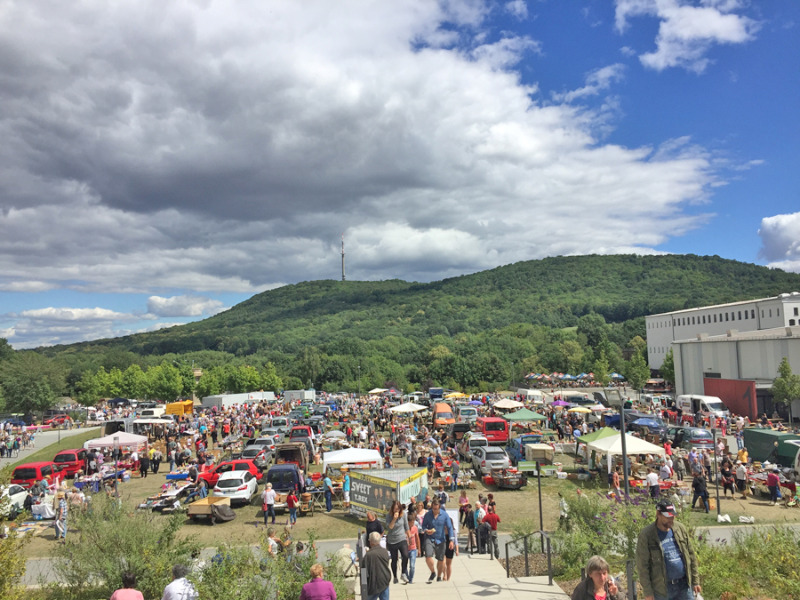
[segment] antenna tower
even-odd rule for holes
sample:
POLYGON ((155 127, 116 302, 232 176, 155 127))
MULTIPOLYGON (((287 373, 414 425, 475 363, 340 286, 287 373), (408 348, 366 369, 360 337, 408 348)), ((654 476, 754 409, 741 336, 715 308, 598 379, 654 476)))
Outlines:
POLYGON ((346 281, 345 268, 345 258, 344 241, 344 237, 342 233, 341 242, 341 261, 342 277, 342 281, 346 281))

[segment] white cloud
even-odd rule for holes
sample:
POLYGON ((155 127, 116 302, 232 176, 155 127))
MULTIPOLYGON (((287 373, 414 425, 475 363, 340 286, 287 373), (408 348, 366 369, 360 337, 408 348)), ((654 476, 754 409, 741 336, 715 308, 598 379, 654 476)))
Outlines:
POLYGON ((222 302, 207 298, 194 296, 183 295, 179 296, 168 297, 153 296, 149 297, 147 303, 148 312, 160 317, 196 316, 207 315, 213 315, 225 309, 222 302))
MULTIPOLYGON (((348 279, 432 279, 555 254, 642 252, 704 224, 710 216, 688 213, 685 207, 706 200, 710 187, 720 182, 711 159, 700 150, 675 152, 653 139, 652 147, 630 148, 602 143, 601 137, 612 125, 613 99, 594 112, 570 105, 568 101, 602 93, 622 77, 622 67, 612 64, 588 75, 585 86, 547 103, 539 102, 537 85, 512 69, 522 55, 540 51, 539 41, 483 27, 493 5, 479 1, 337 2, 327 1, 214 3, 88 0, 80 3, 7 2, 0 14, 0 35, 3 102, 0 106, 0 290, 135 293, 151 295, 150 317, 209 314, 221 308, 213 293, 253 293, 288 282, 339 277, 339 238, 346 233, 348 279)), ((18 340, 34 340, 34 324, 55 328, 42 344, 102 336, 140 326, 117 315, 67 319, 44 313, 5 324, 18 340)), ((639 16, 619 1, 617 19, 639 16)), ((722 4, 705 6, 724 17, 722 4)))
POLYGON ((690 3, 680 0, 616 0, 616 28, 621 32, 626 30, 632 17, 656 17, 659 21, 659 28, 656 40, 656 51, 640 54, 640 61, 645 66, 659 71, 673 67, 680 67, 701 74, 711 61, 706 54, 716 44, 740 44, 753 40, 760 26, 758 22, 746 16, 733 13, 743 9, 743 3, 733 0, 702 0, 690 3))
POLYGON ((586 76, 585 85, 581 88, 564 93, 559 94, 557 93, 553 94, 554 100, 562 102, 571 102, 577 99, 589 96, 594 96, 606 90, 614 83, 621 81, 624 77, 625 66, 619 63, 617 63, 594 70, 586 76))
POLYGON ((524 20, 528 18, 528 10, 527 5, 525 0, 511 0, 505 4, 505 10, 515 17, 520 20, 524 20))
POLYGON ((759 256, 768 262, 769 266, 795 272, 800 272, 800 212, 789 214, 784 214, 763 218, 761 222, 761 226, 758 233, 761 238, 762 246, 759 256))

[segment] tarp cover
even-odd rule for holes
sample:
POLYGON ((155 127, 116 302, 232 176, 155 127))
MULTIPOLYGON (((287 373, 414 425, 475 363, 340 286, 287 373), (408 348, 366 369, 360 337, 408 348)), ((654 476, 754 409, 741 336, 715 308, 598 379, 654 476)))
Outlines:
POLYGON ((217 504, 210 504, 211 517, 214 521, 225 522, 235 519, 235 513, 231 507, 227 505, 217 504))
POLYGON ((146 436, 123 432, 118 432, 104 437, 87 441, 84 447, 88 449, 111 448, 115 447, 135 446, 148 443, 148 438, 146 436))
POLYGON ((356 448, 349 448, 341 450, 328 452, 323 453, 323 473, 327 471, 328 465, 352 464, 357 463, 373 463, 379 467, 383 462, 380 453, 376 450, 356 448))

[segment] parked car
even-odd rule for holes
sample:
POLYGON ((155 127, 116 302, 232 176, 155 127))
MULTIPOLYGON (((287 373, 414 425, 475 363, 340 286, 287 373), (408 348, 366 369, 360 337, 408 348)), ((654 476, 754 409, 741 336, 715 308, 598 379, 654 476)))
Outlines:
POLYGON ((304 438, 314 439, 314 435, 313 431, 310 426, 306 425, 299 425, 292 427, 289 436, 290 441, 300 441, 304 438))
POLYGON ((490 474, 492 469, 506 469, 511 467, 511 462, 507 454, 502 448, 488 446, 486 447, 476 447, 473 451, 473 459, 472 457, 473 468, 476 474, 485 475, 490 474))
POLYGON ((274 438, 269 436, 267 437, 261 437, 250 439, 245 443, 245 448, 252 446, 259 446, 264 448, 270 452, 270 453, 274 453, 276 445, 274 438))
POLYGON ((62 425, 71 419, 68 414, 57 414, 47 418, 43 421, 43 425, 49 425, 51 426, 62 425))
POLYGON ((214 487, 222 474, 232 471, 248 471, 258 480, 263 479, 263 474, 259 468, 255 465, 254 461, 246 459, 237 459, 235 460, 220 462, 209 470, 199 474, 199 478, 204 480, 208 483, 209 487, 214 487))
POLYGON ((260 436, 262 438, 271 438, 276 445, 283 442, 285 435, 278 428, 269 426, 261 429, 260 436))
POLYGON ((268 451, 265 446, 254 445, 246 447, 242 452, 240 458, 250 460, 252 460, 259 469, 263 471, 264 469, 268 468, 273 456, 272 452, 268 451))
POLYGON ((258 483, 256 478, 248 471, 230 471, 220 475, 214 487, 211 495, 227 497, 231 499, 231 503, 249 504, 252 499, 258 492, 258 483))
POLYGON ((542 436, 538 434, 523 434, 510 439, 505 447, 506 452, 513 465, 517 465, 519 461, 525 461, 525 444, 541 443, 542 436))
POLYGON ((465 434, 457 449, 459 456, 470 461, 473 458, 475 449, 481 447, 485 448, 489 446, 489 440, 484 436, 470 431, 469 433, 465 434))
MULTIPOLYGON (((275 428, 283 435, 289 433, 291 427, 288 417, 278 416, 270 419, 268 426, 275 428)), ((263 422, 261 426, 264 426, 263 422)))
POLYGON ((53 458, 53 462, 62 466, 66 477, 74 477, 80 471, 84 470, 88 453, 86 449, 81 448, 79 449, 71 449, 58 452, 53 458))
POLYGON ((466 434, 471 431, 471 425, 466 422, 458 422, 449 425, 447 429, 447 438, 449 443, 456 445, 461 442, 465 435, 466 434))
POLYGON ((0 488, 0 516, 9 519, 14 519, 16 515, 23 511, 25 500, 27 496, 27 490, 22 486, 18 484, 11 484, 0 488))
MULTIPOLYGON (((274 491, 278 494, 282 495, 287 494, 290 490, 295 492, 298 496, 305 491, 305 484, 299 467, 293 463, 287 463, 285 464, 277 464, 271 467, 266 475, 266 482, 271 484, 274 491)), ((281 508, 285 508, 285 503, 276 504, 276 509, 281 508)))
POLYGON ((702 428, 682 426, 672 426, 667 429, 667 437, 675 448, 679 447, 687 449, 693 448, 706 449, 713 449, 713 437, 710 431, 702 428))
POLYGON ((27 463, 17 466, 12 473, 11 483, 19 485, 27 489, 40 480, 45 479, 51 484, 56 477, 61 480, 64 476, 62 467, 54 462, 50 461, 41 461, 39 462, 27 463))

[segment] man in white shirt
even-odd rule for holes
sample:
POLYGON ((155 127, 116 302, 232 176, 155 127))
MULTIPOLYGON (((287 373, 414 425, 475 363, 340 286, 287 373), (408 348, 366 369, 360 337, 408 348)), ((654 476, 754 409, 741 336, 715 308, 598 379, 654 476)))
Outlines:
POLYGON ((161 600, 198 600, 198 595, 193 585, 186 577, 188 570, 186 566, 182 565, 174 565, 172 571, 173 581, 166 586, 161 600))
POLYGON ((656 471, 655 467, 650 467, 650 468, 646 477, 646 482, 648 486, 650 493, 651 498, 655 499, 658 498, 660 492, 659 479, 658 473, 656 471))

